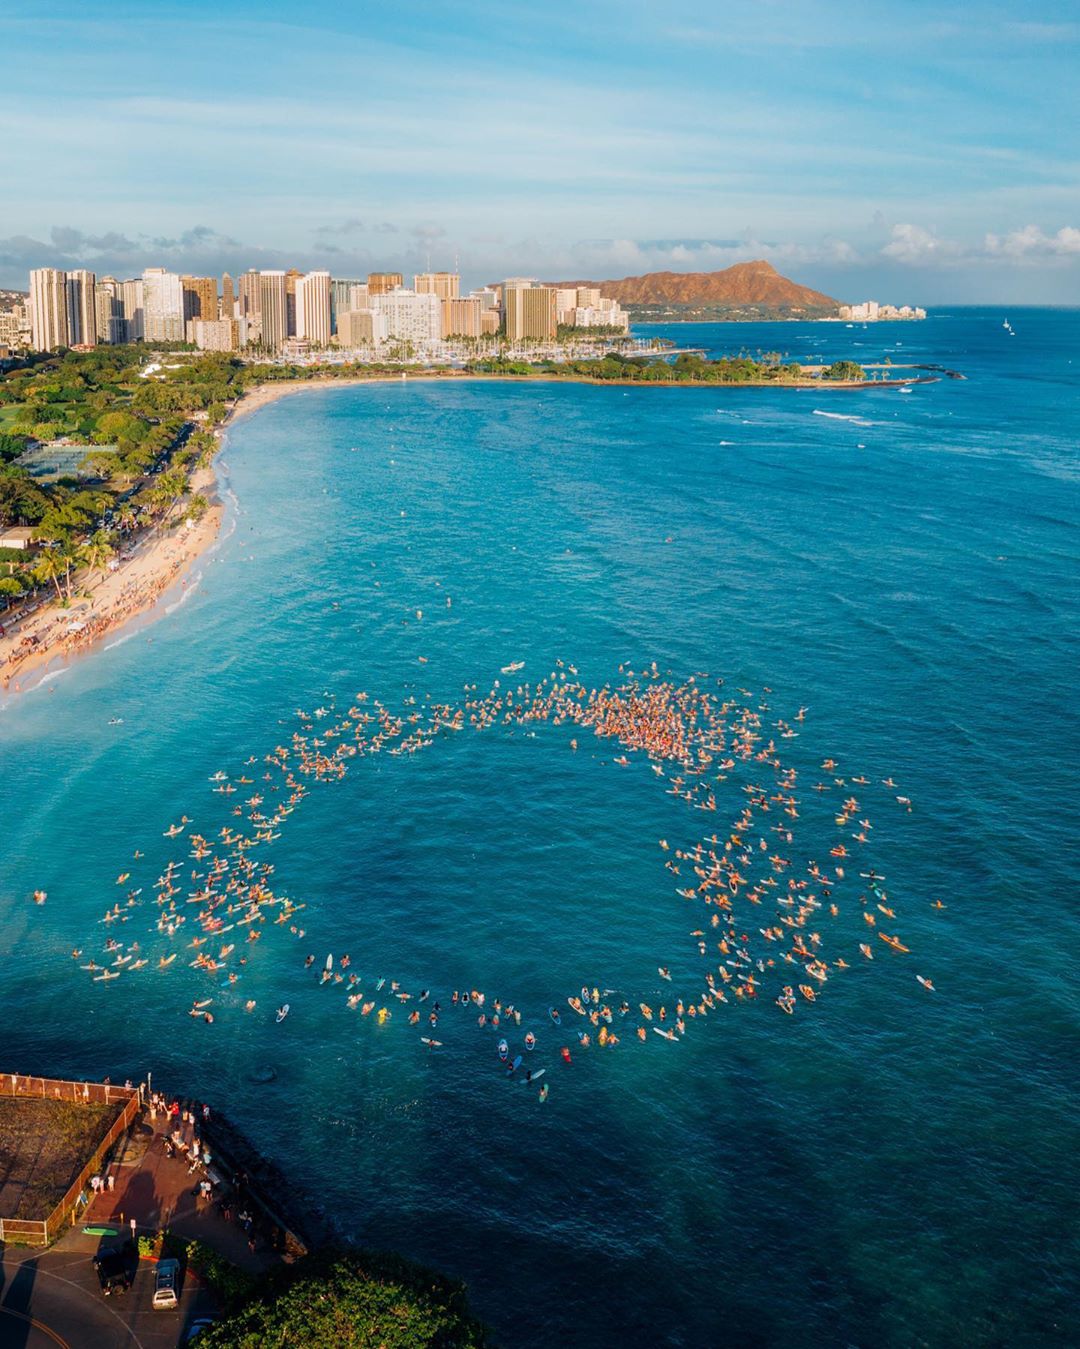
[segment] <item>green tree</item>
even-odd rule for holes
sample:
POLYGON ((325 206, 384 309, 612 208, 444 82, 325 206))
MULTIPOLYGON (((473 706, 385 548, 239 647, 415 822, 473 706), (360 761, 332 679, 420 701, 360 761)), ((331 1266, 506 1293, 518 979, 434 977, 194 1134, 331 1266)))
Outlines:
POLYGON ((854 361, 846 360, 841 360, 833 363, 822 372, 822 377, 829 380, 849 382, 866 380, 866 373, 863 367, 854 361))
POLYGON ((26 436, 8 433, 0 433, 0 463, 14 460, 25 451, 28 441, 26 436))
POLYGON ((486 1341, 483 1327, 469 1315, 463 1286, 402 1259, 359 1252, 326 1252, 310 1256, 265 1289, 260 1297, 202 1334, 204 1349, 263 1349, 267 1346, 286 1346, 290 1349, 439 1349, 482 1349, 486 1341))
POLYGON ((107 532, 99 529, 85 542, 80 551, 80 557, 83 563, 88 566, 91 572, 104 572, 115 553, 107 532))
POLYGON ((58 599, 63 600, 63 593, 60 583, 60 577, 65 574, 64 562, 57 549, 48 549, 43 551, 34 566, 31 573, 35 581, 41 584, 54 583, 58 599))
POLYGON ((28 471, 14 465, 0 465, 0 523, 7 525, 21 523, 34 524, 41 520, 51 505, 51 496, 34 479, 28 471))

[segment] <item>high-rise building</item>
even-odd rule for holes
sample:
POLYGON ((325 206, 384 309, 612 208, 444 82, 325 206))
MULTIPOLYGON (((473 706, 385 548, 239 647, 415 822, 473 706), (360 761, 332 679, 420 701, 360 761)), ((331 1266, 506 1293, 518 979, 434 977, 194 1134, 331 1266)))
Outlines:
POLYGON ((224 319, 232 319, 235 315, 235 294, 233 280, 229 273, 225 272, 221 279, 221 292, 219 304, 219 316, 224 319))
POLYGON ((259 272, 259 300, 261 324, 261 345, 271 351, 279 351, 288 336, 288 298, 286 273, 281 269, 259 272))
POLYGON ((355 308, 366 307, 367 287, 366 283, 354 279, 344 278, 331 278, 331 315, 332 331, 337 332, 338 315, 355 308), (360 305, 352 303, 352 295, 353 287, 363 286, 364 304, 360 305))
POLYGON ((556 293, 554 289, 547 287, 515 285, 508 282, 504 284, 503 297, 504 323, 507 337, 511 342, 524 339, 543 340, 553 340, 557 332, 556 293))
POLYGON ((95 303, 97 336, 100 343, 111 344, 122 343, 125 339, 125 331, 122 300, 120 294, 120 284, 114 277, 103 277, 95 286, 95 303))
POLYGON ((376 346, 388 339, 388 328, 387 319, 384 314, 366 308, 343 311, 339 314, 337 340, 340 345, 346 348, 355 348, 369 346, 376 346))
POLYGON ((68 315, 68 341, 71 346, 94 346, 97 341, 96 305, 95 291, 96 278, 94 273, 83 269, 77 269, 66 273, 66 295, 68 315))
POLYGON ((494 287, 484 287, 471 292, 470 296, 479 300, 481 304, 481 308, 485 310, 492 309, 498 309, 500 304, 500 290, 494 287))
POLYGON ((369 294, 373 296, 385 294, 403 286, 403 275, 399 273, 380 272, 369 274, 368 280, 369 294))
POLYGON ((578 288, 556 288, 556 315, 558 324, 568 324, 573 322, 573 312, 578 306, 578 288))
POLYGON ((314 271, 300 278, 296 284, 296 337, 305 339, 318 346, 329 346, 331 334, 331 279, 328 271, 314 271))
POLYGON ((144 316, 143 283, 142 278, 136 278, 119 282, 119 295, 123 319, 123 341, 130 343, 144 340, 145 333, 144 316))
POLYGON ((238 317, 246 318, 250 321, 259 318, 261 313, 260 304, 261 297, 260 282, 260 272, 256 269, 250 269, 239 278, 238 317))
POLYGON ((48 351, 69 345, 68 311, 65 273, 59 269, 49 268, 41 268, 30 271, 31 346, 37 351, 48 351))
POLYGON ((194 319, 190 324, 191 339, 200 350, 219 351, 237 351, 247 342, 247 319, 223 318, 214 320, 194 319))
POLYGON ((479 337, 482 332, 482 308, 480 298, 470 297, 448 297, 441 300, 442 322, 442 337, 479 337))
POLYGON ((599 304, 586 306, 580 305, 573 310, 570 321, 575 328, 614 328, 626 332, 629 328, 629 316, 613 299, 600 298, 599 304))
POLYGON ((143 274, 143 319, 144 339, 148 342, 162 342, 183 341, 185 337, 183 288, 179 274, 171 273, 162 268, 146 268, 143 274))
POLYGON ((24 315, 21 306, 8 311, 0 311, 0 346, 12 351, 24 348, 30 335, 26 332, 24 315))
POLYGON ((601 293, 599 287, 578 287, 576 291, 576 307, 598 307, 601 301, 601 293))
POLYGON ((411 290, 398 288, 387 293, 371 295, 369 303, 372 310, 385 316, 389 339, 422 345, 439 341, 442 335, 441 301, 433 294, 418 294, 411 290))
POLYGON ((287 335, 292 336, 297 336, 296 301, 296 287, 303 274, 297 269, 293 268, 286 271, 287 323, 287 335))
POLYGON ((459 297, 460 277, 457 273, 445 272, 428 272, 414 276, 414 288, 417 293, 432 293, 436 295, 442 300, 459 297))
POLYGON ((216 277, 181 276, 185 324, 195 319, 214 320, 218 317, 217 292, 216 277))

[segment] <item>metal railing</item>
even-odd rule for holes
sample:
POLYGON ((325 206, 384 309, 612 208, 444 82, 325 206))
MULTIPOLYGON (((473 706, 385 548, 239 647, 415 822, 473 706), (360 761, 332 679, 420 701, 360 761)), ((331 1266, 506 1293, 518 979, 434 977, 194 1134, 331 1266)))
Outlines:
POLYGON ((0 1075, 0 1096, 63 1101, 82 1105, 123 1103, 123 1108, 63 1197, 45 1219, 0 1219, 0 1239, 28 1245, 49 1245, 74 1212, 89 1179, 99 1168, 104 1158, 118 1138, 130 1128, 142 1105, 138 1088, 10 1074, 0 1075))

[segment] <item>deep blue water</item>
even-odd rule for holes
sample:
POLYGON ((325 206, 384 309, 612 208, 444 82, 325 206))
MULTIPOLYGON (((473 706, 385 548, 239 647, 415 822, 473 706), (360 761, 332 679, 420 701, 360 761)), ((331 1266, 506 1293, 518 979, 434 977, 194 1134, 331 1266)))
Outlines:
MULTIPOLYGON (((1080 312, 1016 311, 956 310, 914 325, 685 325, 664 330, 685 345, 946 363, 968 375, 902 393, 401 384, 302 392, 237 422, 220 466, 232 525, 186 600, 165 617, 6 706, 0 716, 0 1015, 3 1068, 96 1076, 143 1073, 226 1106, 258 1143, 362 1241, 399 1249, 468 1279, 476 1307, 506 1345, 1013 1345, 1069 1342, 1078 1289, 1077 1052, 1080 1013, 1075 833, 1080 609, 1080 312), (73 945, 96 952, 118 872, 149 888, 170 856, 193 865, 161 832, 186 811, 207 835, 233 819, 206 779, 286 741, 301 709, 366 691, 395 707, 410 696, 454 701, 516 659, 533 680, 569 660, 591 687, 654 661, 676 679, 707 670, 786 716, 810 708, 785 756, 799 766, 802 810, 792 856, 828 862, 832 807, 807 790, 826 755, 874 780, 863 794, 875 828, 866 858, 884 872, 909 956, 861 961, 844 915, 832 952, 852 959, 816 1005, 787 1018, 768 1000, 717 1009, 679 1044, 633 1040, 559 1064, 545 1008, 588 980, 658 1001, 658 963, 687 991, 701 986, 692 910, 676 896, 657 839, 684 846, 727 823, 743 804, 736 774, 716 816, 694 813, 639 761, 621 769, 610 742, 569 751, 567 729, 469 731, 411 757, 355 760, 343 782, 316 788, 265 852, 279 889, 305 904, 303 941, 270 927, 209 1028, 184 1015, 210 982, 183 962, 97 985, 69 959, 73 945), (506 1080, 472 1013, 443 1016, 440 1053, 425 1055, 401 1014, 380 1030, 301 968, 306 953, 349 952, 365 984, 384 974, 409 989, 475 987, 512 999, 538 1031, 551 1099, 506 1080), (272 1086, 246 1084, 257 1064, 277 1069, 272 1086)), ((122 934, 158 952, 152 910, 138 909, 122 934)))

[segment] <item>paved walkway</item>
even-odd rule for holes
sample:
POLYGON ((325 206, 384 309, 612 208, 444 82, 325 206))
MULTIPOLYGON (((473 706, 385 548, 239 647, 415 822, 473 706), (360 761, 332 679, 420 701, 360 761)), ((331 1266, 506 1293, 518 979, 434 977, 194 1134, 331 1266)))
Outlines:
MULTIPOLYGON (((145 1120, 153 1131, 150 1135, 136 1133, 120 1162, 110 1168, 116 1189, 99 1193, 82 1216, 79 1225, 110 1225, 127 1228, 134 1217, 139 1233, 155 1233, 166 1228, 184 1238, 204 1241, 234 1264, 256 1275, 278 1263, 281 1258, 261 1245, 254 1252, 250 1249, 248 1236, 238 1222, 235 1206, 232 1220, 227 1220, 218 1204, 197 1198, 195 1191, 206 1173, 202 1165, 192 1171, 184 1157, 167 1157, 164 1142, 172 1127, 160 1114, 156 1120, 145 1120)), ((183 1126, 184 1145, 189 1145, 196 1130, 191 1125, 183 1126)), ((60 1244, 71 1240, 71 1233, 60 1244)))

